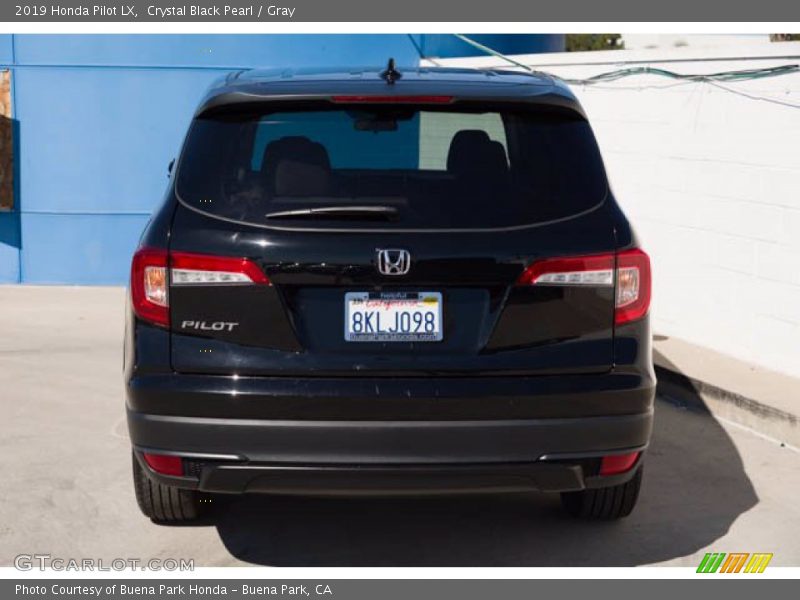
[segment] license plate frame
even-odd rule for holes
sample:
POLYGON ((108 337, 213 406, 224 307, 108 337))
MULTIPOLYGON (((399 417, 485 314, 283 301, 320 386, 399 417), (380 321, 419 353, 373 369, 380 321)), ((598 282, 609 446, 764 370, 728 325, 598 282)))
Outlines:
POLYGON ((394 291, 392 292, 346 292, 344 298, 344 338, 346 342, 418 343, 442 342, 443 338, 443 304, 441 292, 429 291, 394 291), (362 312, 361 331, 354 331, 358 328, 351 317, 357 312, 362 312), (432 331, 428 331, 426 314, 432 314, 432 331), (391 331, 397 326, 405 330, 407 325, 411 327, 409 331, 391 331), (413 314, 422 314, 419 325, 413 314), (374 314, 365 322, 367 311, 374 314), (406 313, 408 318, 403 317, 401 313, 406 313))

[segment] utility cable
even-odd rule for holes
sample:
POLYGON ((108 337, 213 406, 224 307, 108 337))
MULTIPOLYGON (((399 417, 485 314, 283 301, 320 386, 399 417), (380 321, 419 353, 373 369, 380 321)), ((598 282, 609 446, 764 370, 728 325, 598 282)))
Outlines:
MULTIPOLYGON (((800 108, 800 104, 792 103, 769 97, 752 94, 721 85, 721 82, 739 82, 800 73, 800 64, 789 64, 780 66, 751 69, 723 71, 704 74, 686 74, 655 67, 645 66, 624 68, 606 72, 586 78, 560 78, 566 83, 571 85, 594 86, 598 84, 615 82, 623 78, 646 75, 655 75, 674 80, 678 83, 660 86, 650 85, 636 87, 628 86, 597 86, 603 89, 662 89, 693 82, 705 83, 722 90, 753 100, 767 102, 793 108, 800 108)), ((457 38, 489 55, 499 58, 530 73, 537 73, 535 69, 474 40, 463 34, 452 34, 457 38)))

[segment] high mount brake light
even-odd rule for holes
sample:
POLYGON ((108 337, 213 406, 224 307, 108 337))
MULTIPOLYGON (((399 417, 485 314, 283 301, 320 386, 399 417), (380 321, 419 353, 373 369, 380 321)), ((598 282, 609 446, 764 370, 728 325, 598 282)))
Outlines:
POLYGON ((331 100, 336 103, 366 103, 370 104, 401 103, 407 104, 411 103, 420 104, 448 104, 453 102, 454 96, 436 95, 338 95, 332 97, 331 100))
POLYGON ((169 285, 178 286, 200 285, 263 284, 269 285, 270 281, 257 265, 247 258, 224 257, 181 252, 169 253, 165 250, 145 247, 138 250, 133 257, 131 273, 131 297, 134 311, 139 318, 153 324, 165 327, 169 327, 169 285), (169 267, 169 282, 167 276, 169 267))
POLYGON ((517 281, 517 285, 583 286, 610 287, 616 285, 615 302, 615 324, 619 325, 642 318, 648 312, 651 296, 651 270, 648 256, 641 249, 632 249, 616 253, 545 259, 534 262, 524 271, 517 281))

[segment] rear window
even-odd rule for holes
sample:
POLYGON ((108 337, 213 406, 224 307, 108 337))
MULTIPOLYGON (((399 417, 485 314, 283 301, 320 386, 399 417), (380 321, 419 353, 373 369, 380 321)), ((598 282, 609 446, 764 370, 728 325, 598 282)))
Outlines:
POLYGON ((330 109, 231 114, 197 118, 192 125, 178 167, 176 189, 181 200, 189 206, 217 216, 259 225, 368 228, 461 229, 514 227, 565 217, 587 210, 603 200, 607 186, 600 156, 588 122, 571 112, 440 110, 398 106, 355 106, 330 109))

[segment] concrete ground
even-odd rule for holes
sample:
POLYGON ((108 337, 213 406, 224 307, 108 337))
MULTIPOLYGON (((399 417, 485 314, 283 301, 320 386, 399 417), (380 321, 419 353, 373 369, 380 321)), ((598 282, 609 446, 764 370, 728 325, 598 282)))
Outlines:
POLYGON ((788 376, 679 339, 655 334, 653 346, 653 358, 659 380, 659 387, 662 392, 709 411, 717 417, 743 425, 795 448, 800 447, 800 378, 788 376))
POLYGON ((697 565, 704 552, 774 552, 773 565, 800 565, 800 454, 739 427, 720 423, 703 411, 684 409, 663 399, 658 401, 655 435, 647 458, 645 481, 639 505, 631 517, 619 523, 587 523, 566 519, 552 495, 513 495, 419 499, 331 499, 248 497, 220 502, 209 520, 197 526, 154 526, 138 512, 131 487, 129 448, 124 420, 121 369, 124 293, 120 288, 0 287, 0 556, 0 565, 9 565, 19 553, 46 553, 64 558, 194 558, 196 566, 222 566, 246 563, 285 566, 460 566, 568 566, 697 565))

